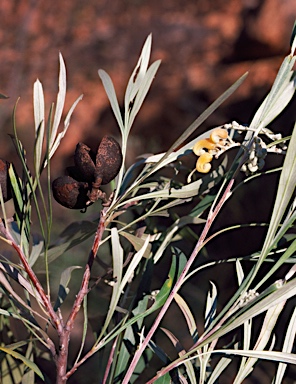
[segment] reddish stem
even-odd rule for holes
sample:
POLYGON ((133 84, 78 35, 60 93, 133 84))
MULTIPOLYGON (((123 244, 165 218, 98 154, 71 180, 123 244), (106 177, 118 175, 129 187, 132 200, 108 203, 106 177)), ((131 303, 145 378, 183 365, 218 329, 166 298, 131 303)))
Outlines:
MULTIPOLYGON (((136 352, 131 363, 122 383, 123 384, 128 384, 131 377, 138 362, 140 358, 158 327, 173 300, 175 295, 180 288, 186 275, 188 272, 198 253, 202 246, 208 232, 213 222, 216 217, 222 206, 229 196, 230 191, 234 181, 232 178, 229 183, 217 205, 214 210, 210 210, 205 226, 195 247, 192 253, 179 277, 169 296, 156 319, 150 330, 142 343, 141 343, 136 352)), ((154 382, 158 378, 164 374, 165 367, 161 372, 161 374, 156 376, 146 384, 154 382)))
POLYGON ((88 261, 86 265, 80 289, 77 295, 71 311, 63 329, 63 332, 60 338, 59 343, 59 353, 57 361, 57 379, 56 384, 62 384, 66 383, 69 377, 75 372, 78 367, 77 365, 74 367, 67 373, 67 366, 70 335, 74 325, 74 322, 82 304, 84 297, 88 294, 89 290, 88 285, 89 285, 90 275, 91 269, 96 255, 105 229, 105 225, 107 208, 104 208, 101 212, 100 219, 97 230, 94 240, 92 248, 89 255, 88 261))
POLYGON ((57 331, 59 339, 59 351, 57 353, 54 345, 50 339, 47 340, 49 348, 52 353, 56 366, 57 373, 56 384, 62 384, 66 383, 70 375, 74 373, 77 368, 67 373, 67 367, 69 344, 71 332, 73 328, 75 320, 79 311, 84 298, 89 291, 88 285, 90 278, 90 272, 102 238, 105 228, 107 207, 101 211, 100 219, 91 251, 90 252, 88 260, 83 277, 80 289, 77 295, 69 316, 65 324, 64 325, 62 315, 55 312, 49 298, 46 294, 42 286, 27 260, 20 246, 16 244, 13 238, 9 232, 5 227, 2 221, 0 223, 0 230, 16 251, 17 252, 26 272, 41 298, 43 304, 47 311, 53 325, 57 331))
POLYGON ((15 243, 15 241, 8 230, 4 227, 2 219, 0 225, 0 230, 4 235, 6 239, 10 241, 12 246, 16 251, 23 265, 25 270, 37 291, 41 299, 43 304, 47 311, 52 323, 57 330, 59 336, 63 332, 63 325, 60 319, 54 310, 49 298, 46 294, 43 288, 34 272, 28 262, 26 257, 23 252, 23 251, 19 245, 15 243))

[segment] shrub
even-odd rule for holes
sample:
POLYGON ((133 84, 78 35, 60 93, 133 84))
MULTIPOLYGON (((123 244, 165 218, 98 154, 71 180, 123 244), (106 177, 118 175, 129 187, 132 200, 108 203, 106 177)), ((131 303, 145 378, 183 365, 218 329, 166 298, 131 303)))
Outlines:
POLYGON ((50 176, 50 161, 68 129, 73 111, 82 97, 78 98, 67 114, 62 131, 58 134, 66 93, 66 78, 64 61, 60 54, 59 91, 55 108, 51 108, 47 120, 45 114, 43 89, 39 80, 34 83, 34 113, 35 121, 34 170, 29 169, 26 152, 17 134, 15 118, 12 138, 22 165, 22 176, 18 175, 13 165, 1 160, 1 203, 3 214, 0 224, 1 239, 16 252, 21 264, 14 263, 10 255, 2 255, 0 264, 2 332, 3 336, 1 368, 3 379, 11 377, 11 382, 51 382, 45 361, 54 363, 56 370, 56 383, 64 383, 92 356, 98 356, 99 371, 96 377, 97 382, 107 383, 144 381, 143 373, 155 355, 162 361, 162 370, 150 374, 148 383, 161 382, 214 383, 236 356, 240 358, 240 365, 236 369, 234 383, 241 383, 251 372, 260 359, 275 361, 278 366, 273 383, 281 383, 287 365, 296 363, 292 348, 295 336, 295 308, 289 316, 290 320, 285 330, 281 350, 275 350, 273 341, 275 327, 287 303, 296 295, 295 256, 296 241, 292 229, 295 221, 296 131, 284 138, 266 127, 284 110, 292 98, 295 90, 294 64, 296 40, 293 33, 291 52, 284 60, 271 90, 247 126, 235 122, 227 123, 196 136, 196 129, 244 82, 245 74, 201 114, 170 147, 166 153, 144 156, 126 170, 125 161, 130 131, 157 71, 161 61, 150 64, 151 36, 147 38, 137 64, 128 82, 121 113, 111 79, 105 71, 98 70, 121 133, 121 144, 109 136, 103 138, 96 154, 84 143, 78 143, 74 153, 74 165, 68 170, 68 176, 62 175, 52 183, 50 176), (218 215, 223 215, 223 206, 241 186, 273 172, 279 172, 279 182, 262 246, 257 253, 224 260, 205 259, 200 257, 207 244, 220 234, 230 231, 232 227, 209 233, 218 215), (222 272, 226 263, 233 264, 237 286, 224 307, 218 311, 220 296, 216 284, 212 283, 206 299, 203 325, 198 325, 193 311, 182 293, 190 278, 214 266, 221 269, 221 279, 228 279, 222 272), (62 271, 57 298, 52 292, 50 268, 63 254, 90 236, 94 239, 79 287, 73 298, 69 297, 71 280, 80 266, 74 264, 62 271), (70 225, 58 239, 50 239, 55 219, 52 212, 52 187, 55 199, 66 208, 87 210, 89 205, 96 204, 100 212, 98 220, 77 221, 70 225), (190 334, 190 347, 186 348, 173 332, 159 325, 174 300, 190 334), (79 350, 73 362, 69 358, 69 342, 81 311, 83 315, 79 350), (170 260, 169 276, 156 288, 151 281, 163 258, 170 260), (163 347, 153 337, 156 331, 164 333, 175 349, 175 357, 171 358, 163 347), (281 168, 265 170, 265 164, 274 153, 282 155, 284 160, 281 168), (103 303, 108 293, 108 306, 101 322, 94 320, 93 311, 98 318, 102 310, 101 305, 89 307, 89 301, 103 303), (38 215, 41 236, 33 237, 31 223, 33 210, 38 215), (25 336, 21 339, 11 332, 15 319, 23 324, 25 336), (196 167, 190 170, 181 162, 193 153, 197 156, 196 167), (5 202, 13 195, 15 215, 7 218, 5 202), (194 248, 186 255, 179 240, 195 240, 194 248), (96 262, 106 270, 99 275, 92 274, 96 262), (111 184, 112 194, 101 190, 101 185, 111 184), (229 164, 226 152, 235 151, 234 160, 229 164), (223 338, 228 335, 234 335, 233 341, 226 345, 223 338), (280 267, 284 264, 294 264, 287 272, 280 267), (41 174, 46 174, 47 184, 41 181, 41 174), (262 318, 254 324, 253 319, 261 314, 262 318), (176 210, 181 205, 187 209, 176 210), (238 174, 245 176, 239 181, 238 174))

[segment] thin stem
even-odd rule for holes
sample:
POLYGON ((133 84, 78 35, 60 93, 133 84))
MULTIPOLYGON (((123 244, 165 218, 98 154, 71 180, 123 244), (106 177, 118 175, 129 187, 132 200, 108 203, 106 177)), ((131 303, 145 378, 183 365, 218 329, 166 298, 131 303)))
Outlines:
POLYGON ((104 375, 103 382, 102 384, 106 384, 110 370, 114 357, 114 353, 115 353, 118 340, 118 336, 114 341, 111 349, 107 365, 104 375))
POLYGON ((63 331, 63 327, 59 318, 53 308, 49 298, 46 294, 42 286, 34 272, 28 262, 26 257, 23 252, 23 251, 19 245, 15 243, 15 242, 9 231, 4 227, 2 220, 0 222, 0 230, 16 251, 24 267, 24 268, 30 279, 40 296, 43 304, 47 311, 49 316, 59 335, 61 335, 63 331))
POLYGON ((202 247, 209 230, 212 224, 223 205, 228 198, 229 198, 232 185, 233 185, 234 179, 231 179, 223 194, 223 195, 214 210, 210 210, 205 226, 195 247, 192 253, 179 277, 168 298, 165 303, 151 328, 143 342, 141 343, 136 352, 131 363, 122 383, 123 384, 128 384, 131 377, 138 362, 140 358, 158 327, 161 321, 168 309, 170 305, 173 300, 175 295, 183 283, 185 277, 199 252, 202 247))
POLYGON ((99 247, 106 225, 107 207, 106 207, 101 211, 100 220, 97 229, 92 248, 90 252, 88 260, 85 269, 80 289, 77 295, 71 311, 63 329, 63 332, 60 338, 59 343, 59 354, 56 365, 57 367, 57 384, 62 384, 66 383, 68 379, 77 369, 79 365, 78 363, 73 366, 71 370, 67 373, 67 364, 68 358, 69 344, 71 332, 73 328, 75 320, 85 297, 88 293, 90 289, 89 288, 90 273, 96 255, 98 251, 99 247))

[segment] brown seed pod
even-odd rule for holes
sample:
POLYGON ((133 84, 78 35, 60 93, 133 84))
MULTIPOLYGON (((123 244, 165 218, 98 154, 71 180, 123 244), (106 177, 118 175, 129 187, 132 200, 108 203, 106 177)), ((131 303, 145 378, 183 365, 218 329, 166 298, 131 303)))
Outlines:
POLYGON ((116 177, 120 169, 122 162, 122 155, 120 146, 117 141, 113 138, 108 136, 104 136, 98 148, 96 158, 96 166, 94 176, 94 180, 92 183, 92 188, 89 194, 88 194, 90 202, 94 202, 99 199, 103 199, 103 201, 106 199, 105 194, 99 189, 101 185, 107 184, 116 177))
POLYGON ((80 182, 76 180, 69 176, 61 176, 54 180, 52 184, 52 189, 54 198, 57 202, 65 207, 72 209, 82 209, 86 207, 89 200, 87 194, 89 190, 89 184, 86 182, 80 182))
POLYGON ((119 171, 121 167, 122 161, 122 154, 120 146, 118 142, 113 138, 109 136, 104 136, 98 148, 96 158, 96 162, 95 179, 97 182, 98 178, 102 178, 101 185, 107 184, 115 178, 119 171))
POLYGON ((81 142, 79 142, 76 147, 74 158, 75 167, 74 169, 75 175, 75 179, 83 181, 87 181, 90 182, 94 180, 95 166, 93 159, 95 158, 95 155, 88 146, 81 142))
POLYGON ((0 181, 3 197, 4 203, 12 198, 12 193, 10 179, 8 174, 8 170, 10 165, 10 163, 5 160, 1 159, 0 160, 0 181))

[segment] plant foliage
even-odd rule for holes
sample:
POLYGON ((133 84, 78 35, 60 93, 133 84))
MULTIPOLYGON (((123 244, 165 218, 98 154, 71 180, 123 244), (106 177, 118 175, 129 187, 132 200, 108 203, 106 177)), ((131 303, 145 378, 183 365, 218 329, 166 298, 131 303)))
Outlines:
MULTIPOLYGON (((6 215, 6 202, 1 191, 2 218, 0 222, 1 239, 17 254, 18 261, 3 252, 0 260, 1 304, 1 332, 5 335, 1 347, 1 377, 13 383, 20 382, 51 381, 41 362, 47 360, 56 367, 56 383, 65 383, 92 356, 97 357, 100 368, 95 377, 98 383, 132 383, 142 379, 153 357, 162 362, 162 369, 151 374, 147 383, 214 383, 231 365, 233 358, 240 362, 235 374, 234 383, 241 383, 261 360, 274 361, 277 367, 272 383, 282 382, 287 366, 296 362, 293 346, 295 339, 295 310, 291 312, 280 351, 274 341, 277 325, 296 293, 295 264, 296 239, 294 234, 296 211, 295 191, 296 179, 296 125, 290 137, 284 137, 267 127, 290 103, 296 88, 294 67, 296 39, 294 31, 290 54, 284 59, 270 92, 259 107, 249 125, 241 125, 235 122, 224 123, 201 134, 196 130, 245 81, 245 74, 205 110, 164 153, 144 156, 126 170, 125 163, 131 129, 149 90, 160 64, 159 60, 149 65, 152 39, 149 35, 127 85, 121 110, 111 78, 104 70, 98 70, 121 134, 122 165, 107 198, 98 192, 98 218, 74 222, 63 231, 58 239, 52 239, 52 229, 55 222, 52 206, 50 162, 69 128, 71 115, 82 96, 78 97, 68 112, 60 130, 66 95, 66 67, 60 54, 59 90, 56 101, 46 115, 42 83, 37 79, 33 88, 35 138, 33 154, 34 168, 29 169, 26 151, 17 132, 16 107, 14 111, 12 140, 22 165, 21 176, 11 164, 8 173, 15 211, 13 218, 6 215), (223 260, 205 259, 206 245, 217 236, 234 228, 228 226, 219 232, 209 233, 217 216, 223 216, 223 204, 232 199, 238 189, 270 172, 279 172, 279 178, 274 205, 270 209, 271 216, 261 248, 255 254, 223 260), (204 305, 203 323, 196 322, 197 315, 185 293, 187 284, 204 269, 223 268, 226 262, 232 264, 237 287, 222 309, 218 306, 222 294, 217 283, 212 281, 204 305), (72 265, 62 271, 57 295, 52 291, 51 268, 65 253, 90 238, 94 240, 84 265, 72 265), (189 348, 171 330, 160 325, 164 317, 169 320, 172 301, 187 326, 190 339, 189 348), (80 311, 83 318, 78 352, 74 361, 69 361, 69 342, 80 311), (107 297, 108 304, 101 322, 93 321, 93 298, 102 303, 107 297), (170 263, 166 278, 156 284, 153 277, 164 260, 170 263), (283 157, 281 168, 265 170, 269 157, 276 153, 283 157), (175 352, 174 357, 154 338, 155 332, 165 335, 175 352), (15 321, 22 324, 24 337, 20 339, 10 331, 15 321), (189 169, 185 160, 194 154, 198 157, 196 169, 189 169), (36 212, 40 233, 37 238, 32 223, 32 212, 36 212), (72 297, 74 275, 76 281, 81 267, 84 273, 72 297), (193 246, 187 255, 181 246, 189 239, 193 246), (227 151, 236 152, 232 163, 227 156, 227 151), (234 340, 227 345, 227 335, 235 335, 234 340), (289 270, 281 268, 284 264, 290 266, 289 270), (214 157, 221 161, 212 163, 214 157)), ((97 173, 89 188, 98 191, 102 180, 97 173)), ((85 155, 92 166, 99 167, 87 148, 85 155)), ((77 175, 75 183, 69 184, 75 193, 81 193, 76 187, 82 182, 77 175)), ((244 222, 236 227, 243 229, 244 222)))

